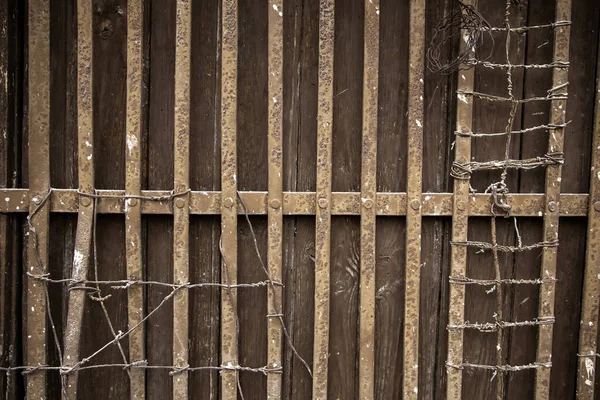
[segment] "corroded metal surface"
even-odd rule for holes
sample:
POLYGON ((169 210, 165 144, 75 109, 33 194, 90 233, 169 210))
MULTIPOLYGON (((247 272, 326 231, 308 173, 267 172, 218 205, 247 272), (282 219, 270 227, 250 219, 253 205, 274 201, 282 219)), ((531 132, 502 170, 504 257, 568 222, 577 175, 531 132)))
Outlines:
MULTIPOLYGON (((546 209, 545 194, 509 194, 505 197, 512 207, 510 216, 542 217, 546 209)), ((283 192, 283 215, 316 215, 316 192, 283 192)), ((221 211, 221 191, 195 191, 190 193, 190 214, 199 215, 219 215, 221 211)), ((140 198, 142 214, 173 214, 172 200, 168 200, 171 191, 149 190, 142 190, 140 198)), ((421 196, 422 216, 451 216, 453 208, 453 193, 423 193, 421 196)), ((406 193, 377 193, 376 215, 381 216, 405 216, 408 208, 406 193)), ((0 189, 0 213, 17 213, 29 211, 28 196, 30 192, 26 189, 0 189)), ((559 213, 561 217, 583 217, 588 215, 588 194, 572 193, 561 193, 559 213)), ((350 192, 332 192, 331 215, 360 215, 361 194, 350 192)), ((118 214, 125 213, 125 190, 95 190, 98 196, 97 203, 98 213, 118 214)), ((74 213, 78 211, 78 195, 75 189, 52 189, 50 211, 60 213, 74 213)), ((239 192, 239 196, 245 201, 249 215, 266 215, 268 208, 268 192, 239 192)), ((469 216, 491 216, 490 207, 493 200, 491 194, 469 194, 469 216)), ((242 205, 237 204, 238 214, 245 214, 242 205)))
MULTIPOLYGON (((141 128, 143 51, 142 47, 143 39, 143 18, 144 0, 129 0, 127 14, 127 108, 126 131, 126 195, 141 195, 141 151, 142 135, 141 128)), ((142 257, 141 201, 134 199, 126 199, 124 208, 126 230, 125 228, 127 277, 131 279, 139 279, 143 278, 142 257)), ((128 295, 128 323, 129 329, 138 325, 143 318, 144 311, 143 288, 139 285, 133 285, 127 289, 128 295)), ((129 360, 133 363, 145 360, 145 330, 143 324, 129 335, 129 360)), ((130 398, 135 399, 145 399, 145 373, 143 369, 133 367, 130 372, 130 398)))
POLYGON ((319 46, 318 79, 317 149, 316 218, 315 243, 315 303, 314 326, 313 381, 313 399, 327 399, 328 362, 329 354, 330 288, 330 249, 331 221, 332 145, 333 109, 334 38, 334 0, 320 0, 319 11, 319 46))
MULTIPOLYGON (((174 192, 183 193, 189 190, 189 155, 190 139, 189 135, 190 103, 190 70, 191 48, 191 0, 178 0, 176 7, 175 88, 174 133, 174 192)), ((173 251, 174 284, 180 284, 189 283, 189 193, 174 199, 173 214, 174 218, 173 251)), ((173 365, 177 368, 188 368, 189 304, 189 296, 188 289, 184 288, 175 294, 173 305, 173 365)), ((188 370, 173 373, 173 399, 179 399, 188 398, 188 370)))
MULTIPOLYGON (((596 358, 598 353, 597 344, 600 286, 600 206, 596 205, 600 200, 600 98, 596 97, 596 101, 594 117, 593 142, 591 147, 592 155, 590 179, 590 187, 586 250, 586 259, 581 310, 581 321, 579 335, 577 386, 577 399, 594 399, 596 358)), ((600 93, 600 68, 597 74, 596 90, 600 93)), ((563 205, 561 200, 561 210, 563 205)))
MULTIPOLYGON (((93 41, 92 20, 92 2, 80 1, 77 8, 78 26, 77 45, 77 78, 78 158, 79 190, 84 193, 94 194, 93 123, 93 108, 92 45, 93 41)), ((85 279, 87 275, 91 246, 94 206, 95 202, 91 198, 80 197, 72 272, 72 279, 85 279)), ((64 363, 67 368, 74 366, 79 359, 79 353, 83 314, 87 293, 83 290, 70 290, 68 312, 64 341, 64 363)), ((62 396, 71 399, 77 398, 77 372, 73 371, 66 376, 66 391, 62 396)))
POLYGON ((375 331, 375 297, 376 285, 375 278, 376 256, 376 203, 377 137, 379 57, 379 0, 364 0, 364 7, 365 16, 364 27, 363 103, 362 127, 361 176, 361 219, 360 226, 361 234, 360 245, 359 342, 359 399, 374 399, 374 385, 375 351, 374 339, 375 331))
MULTIPOLYGON (((221 76, 221 158, 222 215, 221 220, 221 271, 222 283, 231 284, 237 284, 237 187, 236 178, 237 160, 236 156, 237 118, 237 81, 238 39, 238 11, 237 0, 222 0, 222 53, 221 76)), ((237 294, 235 290, 222 289, 221 294, 221 364, 228 366, 236 366, 238 362, 237 321, 237 294)), ((223 370, 221 374, 221 397, 233 399, 237 397, 237 370, 223 370)))
MULTIPOLYGON (((271 0, 268 12, 268 121, 268 153, 269 157, 268 176, 268 233, 267 266, 271 280, 279 282, 283 281, 282 274, 282 237, 283 223, 282 212, 283 194, 282 190, 283 162, 283 141, 282 137, 283 123, 283 14, 283 0, 271 0)), ((282 286, 273 286, 268 289, 268 346, 267 367, 272 368, 282 368, 282 328, 279 316, 282 311, 282 286)), ((282 392, 282 374, 270 372, 267 376, 267 399, 280 399, 282 392)))
MULTIPOLYGON (((47 194, 50 187, 50 162, 49 158, 50 122, 50 11, 49 2, 41 0, 31 0, 29 6, 29 159, 36 161, 29 164, 29 178, 30 186, 29 197, 20 198, 18 207, 22 207, 31 201, 30 211, 35 212, 36 206, 47 194)), ((27 279, 26 314, 27 321, 26 330, 26 363, 30 365, 45 365, 47 353, 46 330, 46 300, 44 286, 35 280, 27 279)), ((35 232, 29 232, 28 241, 27 271, 37 275, 47 273, 48 253, 49 206, 46 201, 31 219, 31 225, 35 232)), ((38 370, 26 377, 26 396, 31 399, 46 398, 46 371, 38 370)))
MULTIPOLYGON (((454 191, 452 225, 452 242, 467 241, 469 207, 469 180, 463 179, 454 179, 454 191)), ((460 325, 464 324, 465 300, 465 285, 449 285, 449 325, 460 325)), ((471 132, 473 120, 473 96, 466 96, 463 101, 457 101, 456 132, 471 132)), ((448 338, 447 362, 453 365, 461 365, 463 361, 463 330, 449 330, 448 338)), ((450 276, 466 276, 467 256, 467 248, 462 246, 451 246, 450 276)), ((462 395, 462 370, 447 366, 447 399, 460 399, 462 395)), ((455 162, 464 163, 471 161, 471 141, 469 136, 457 135, 455 143, 455 162)), ((474 83, 474 69, 463 70, 457 86, 458 91, 472 91, 474 83)), ((465 40, 460 40, 460 52, 467 50, 465 40)), ((468 0, 463 3, 469 6, 474 5, 474 0, 468 0)))
POLYGON ((419 325, 421 250, 421 220, 423 144, 424 111, 423 104, 424 94, 425 26, 425 0, 411 0, 410 5, 409 51, 408 130, 407 187, 406 232, 406 268, 404 316, 404 335, 403 396, 405 400, 418 398, 419 370, 418 366, 419 356, 419 325))
MULTIPOLYGON (((544 213, 543 234, 543 240, 548 242, 558 239, 561 178, 562 164, 556 164, 547 166, 546 173, 546 202, 547 208, 544 213), (551 205, 552 201, 556 205, 551 205)), ((557 247, 547 247, 543 249, 540 273, 541 278, 546 280, 540 287, 540 294, 538 310, 538 315, 550 317, 554 316, 555 290, 555 283, 557 260, 557 247)), ((551 104, 550 123, 562 127, 554 130, 549 136, 548 153, 562 153, 563 150, 567 100, 553 100, 551 104)), ((538 338, 536 362, 541 363, 550 363, 552 359, 552 349, 553 325, 540 325, 538 329, 538 338)), ((554 34, 554 52, 553 61, 558 62, 568 62, 569 58, 570 25, 556 27, 554 34)), ((536 372, 535 396, 537 400, 548 399, 550 395, 550 368, 540 368, 536 372)), ((553 69, 552 87, 560 89, 548 91, 554 95, 566 94, 568 81, 568 68, 553 69)), ((555 21, 570 21, 571 11, 571 0, 557 0, 555 21)))

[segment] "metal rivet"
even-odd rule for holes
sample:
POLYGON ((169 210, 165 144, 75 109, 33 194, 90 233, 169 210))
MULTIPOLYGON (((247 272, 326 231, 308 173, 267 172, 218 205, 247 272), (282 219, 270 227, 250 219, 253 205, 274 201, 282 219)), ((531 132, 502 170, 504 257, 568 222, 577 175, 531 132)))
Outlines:
POLYGON ((39 205, 41 201, 40 197, 38 196, 34 196, 32 200, 34 203, 39 205))
POLYGON ((81 197, 80 202, 81 205, 86 207, 90 205, 91 203, 91 199, 88 197, 81 197))
POLYGON ((367 199, 363 201, 363 206, 367 209, 371 209, 373 206, 373 201, 371 199, 367 199))
POLYGON ((600 212, 600 201, 598 201, 593 204, 594 210, 600 212))
POLYGON ((547 206, 549 211, 552 212, 556 211, 557 207, 557 203, 554 201, 550 201, 547 206))
POLYGON ((226 208, 231 208, 233 206, 234 202, 232 198, 228 197, 223 200, 223 206, 228 207, 226 208))
POLYGON ((458 210, 463 211, 466 209, 466 205, 464 201, 463 200, 459 200, 458 202, 457 200, 456 206, 458 210))
POLYGON ((279 199, 275 199, 271 200, 269 204, 270 204, 271 208, 275 209, 279 209, 281 205, 281 203, 279 199))
POLYGON ((324 209, 325 208, 328 206, 328 202, 327 199, 323 198, 320 198, 318 201, 318 205, 319 207, 324 209))
POLYGON ((420 207, 421 203, 419 199, 413 199, 410 203, 411 208, 414 210, 418 210, 420 207))
POLYGON ((129 206, 136 206, 138 202, 136 198, 130 198, 128 201, 129 206))
POLYGON ((175 201, 175 203, 176 207, 181 208, 183 208, 185 205, 185 200, 181 198, 177 198, 175 201))

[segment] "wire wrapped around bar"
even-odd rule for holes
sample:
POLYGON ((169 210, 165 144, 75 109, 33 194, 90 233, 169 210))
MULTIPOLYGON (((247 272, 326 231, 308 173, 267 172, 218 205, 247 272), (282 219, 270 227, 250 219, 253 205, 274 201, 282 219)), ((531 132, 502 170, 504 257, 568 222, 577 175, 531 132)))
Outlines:
POLYGON ((467 320, 464 324, 456 325, 448 325, 447 330, 458 330, 473 329, 482 332, 495 332, 499 329, 503 329, 513 327, 533 326, 553 324, 555 321, 555 317, 540 317, 532 320, 511 322, 499 320, 498 321, 483 323, 469 323, 467 320))
POLYGON ((540 167, 549 165, 564 164, 563 152, 556 152, 533 158, 520 160, 514 160, 510 159, 502 160, 496 160, 484 162, 479 162, 475 161, 462 164, 463 163, 454 162, 451 168, 451 176, 457 179, 470 179, 472 172, 484 170, 497 170, 512 169, 529 170, 540 167))
POLYGON ((535 243, 530 245, 513 246, 503 245, 494 245, 490 243, 477 241, 471 241, 461 242, 451 241, 450 244, 456 246, 462 246, 473 247, 478 248, 484 250, 491 250, 496 249, 501 252, 519 252, 532 250, 538 248, 554 247, 558 247, 558 240, 554 240, 552 241, 548 241, 535 243))
POLYGON ((524 365, 513 366, 509 365, 496 365, 498 366, 490 365, 467 363, 463 363, 458 365, 446 362, 446 366, 450 368, 457 369, 482 369, 487 370, 507 372, 512 371, 519 371, 552 367, 552 363, 532 363, 524 365))

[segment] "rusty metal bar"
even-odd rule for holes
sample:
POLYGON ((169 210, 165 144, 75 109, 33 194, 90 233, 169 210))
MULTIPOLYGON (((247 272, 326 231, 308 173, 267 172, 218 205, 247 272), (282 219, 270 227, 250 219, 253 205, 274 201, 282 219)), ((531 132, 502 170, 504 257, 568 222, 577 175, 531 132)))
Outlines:
MULTIPOLYGON (((544 213, 543 234, 543 241, 558 240, 561 178, 562 164, 547 165, 546 172, 546 209, 544 213)), ((547 247, 543 249, 540 276, 546 281, 541 284, 538 311, 538 315, 550 317, 554 316, 555 290, 555 282, 557 262, 557 247, 547 247)), ((553 325, 540 325, 538 329, 538 338, 536 363, 552 363, 552 349, 553 325)), ((554 54, 553 61, 569 61, 570 25, 556 27, 554 34, 554 54)), ((535 396, 536 400, 548 399, 550 395, 550 384, 551 368, 540 368, 536 372, 535 396)), ((553 69, 552 89, 548 92, 554 95, 565 94, 568 86, 568 68, 553 69)), ((551 106, 550 123, 558 126, 565 123, 567 100, 562 99, 552 101, 551 106)), ((549 134, 548 153, 563 153, 565 125, 549 134)), ((557 0, 555 21, 570 21, 571 13, 571 0, 557 0)))
MULTIPOLYGON (((542 217, 546 207, 544 194, 509 194, 505 197, 512 207, 510 216, 521 217, 542 217)), ((283 215, 316 215, 316 192, 283 192, 283 215)), ((190 215, 221 215, 221 191, 195 191, 190 193, 190 215)), ((453 216, 453 193, 422 193, 421 198, 421 216, 453 216)), ((407 193, 377 193, 376 212, 377 216, 405 216, 407 212, 407 193)), ((168 198, 172 191, 149 190, 142 190, 140 198, 142 214, 173 214, 168 198)), ((28 199, 29 193, 28 189, 0 189, 0 213, 24 213, 29 211, 28 199)), ((560 198, 560 217, 584 217, 588 215, 588 194, 572 193, 561 193, 560 198)), ((125 213, 125 190, 95 190, 98 196, 97 205, 97 213, 116 214, 125 213)), ((360 193, 352 192, 332 192, 331 215, 360 215, 360 193)), ((56 213, 75 213, 78 209, 78 194, 76 189, 52 189, 50 201, 50 211, 56 213)), ((243 191, 238 193, 246 204, 249 215, 267 215, 268 192, 243 191)), ((480 193, 469 195, 469 216, 476 217, 491 216, 490 207, 492 203, 492 195, 480 193)), ((238 204, 238 214, 245 214, 242 206, 238 204)))
MULTIPOLYGON (((269 101, 268 146, 269 163, 268 176, 268 237, 267 266, 271 280, 279 282, 283 281, 282 274, 282 241, 283 219, 282 215, 283 187, 282 179, 283 173, 283 142, 282 138, 283 122, 283 14, 283 0, 272 0, 268 13, 268 97, 269 101)), ((267 364, 269 368, 280 368, 282 364, 282 329, 280 315, 282 311, 282 286, 273 286, 268 289, 268 357, 267 364)), ((282 390, 282 374, 270 372, 267 376, 267 399, 280 399, 282 390)))
MULTIPOLYGON (((126 194, 136 196, 141 195, 141 160, 142 126, 141 122, 142 100, 143 42, 143 20, 144 0, 129 0, 127 14, 127 78, 126 163, 126 194)), ((142 279, 143 275, 142 256, 142 245, 141 203, 138 199, 130 198, 124 201, 125 225, 127 278, 142 279)), ((143 288, 139 285, 132 285, 127 289, 128 299, 128 325, 130 329, 142 321, 144 313, 143 288)), ((137 329, 129 334, 129 360, 133 363, 145 361, 145 328, 143 324, 137 329)), ((133 367, 130 372, 130 398, 135 399, 145 399, 145 370, 133 367)))
POLYGON ((329 334, 330 308, 330 245, 331 225, 332 145, 333 111, 334 39, 334 31, 335 17, 334 12, 335 0, 320 0, 319 15, 319 50, 318 75, 317 153, 317 168, 316 197, 317 201, 315 237, 315 302, 314 327, 313 382, 312 393, 314 399, 326 399, 328 382, 329 334))
MULTIPOLYGON (((189 191, 189 152, 190 140, 189 136, 190 86, 191 21, 191 0, 177 0, 176 19, 175 75, 174 150, 174 193, 183 193, 189 191)), ((173 363, 175 367, 184 369, 173 374, 173 399, 184 399, 188 397, 188 371, 189 347, 188 343, 189 331, 189 290, 185 288, 175 293, 173 307, 173 363)), ((189 193, 175 198, 173 210, 174 221, 173 248, 174 283, 181 285, 189 282, 189 193)))
POLYGON ((404 313, 404 362, 403 387, 404 399, 418 399, 419 326, 421 250, 421 216, 423 145, 424 107, 423 109, 424 89, 425 31, 425 0, 410 0, 409 56, 408 129, 407 200, 409 204, 406 213, 406 281, 404 313))
MULTIPOLYGON (((93 41, 92 20, 92 3, 87 1, 79 1, 77 5, 78 25, 77 73, 78 77, 77 98, 78 120, 78 167, 79 191, 86 194, 94 194, 93 129, 93 92, 92 45, 93 41)), ((95 202, 90 197, 80 196, 78 207, 78 219, 72 271, 72 278, 77 280, 86 279, 89 263, 95 202)), ((67 323, 64 340, 65 349, 64 364, 67 368, 73 367, 79 359, 80 340, 86 291, 71 289, 69 297, 67 323)), ((77 398, 77 371, 72 371, 66 375, 66 390, 63 394, 64 400, 77 398)))
MULTIPOLYGON (((28 241, 27 272, 44 275, 47 271, 48 255, 49 213, 50 207, 47 201, 42 204, 50 189, 50 162, 49 158, 50 126, 50 3, 42 0, 30 0, 29 5, 29 36, 29 180, 30 224, 28 241)), ((27 279, 26 333, 26 363, 30 365, 45 365, 47 356, 46 313, 47 308, 44 285, 32 279, 27 279)), ((26 376, 26 392, 28 398, 46 398, 46 371, 39 370, 26 376)))
POLYGON ((364 25, 364 56, 363 79, 362 150, 361 183, 361 201, 360 282, 359 356, 359 399, 374 399, 374 386, 375 348, 374 344, 375 324, 375 295, 376 285, 375 278, 376 256, 376 210, 374 206, 376 201, 377 139, 379 54, 379 0, 365 0, 364 5, 365 18, 364 25))
MULTIPOLYGON (((600 178, 598 174, 600 170, 600 95, 600 56, 597 65, 596 83, 597 93, 595 100, 594 122, 590 179, 587 240, 586 245, 586 263, 584 277, 581 312, 581 320, 579 336, 577 387, 577 398, 589 400, 594 399, 595 381, 595 368, 597 353, 597 336, 598 332, 597 323, 599 315, 600 277, 600 178)), ((563 205, 561 200, 561 210, 563 205)))
MULTIPOLYGON (((454 190, 452 224, 452 242, 458 242, 467 241, 469 210, 470 206, 469 195, 469 179, 454 179, 454 190)), ((451 284, 449 290, 449 325, 464 325, 465 297, 465 286, 451 284)), ((466 96, 463 101, 457 101, 457 121, 456 132, 472 132, 474 96, 466 96)), ((463 330, 448 330, 448 339, 447 362, 451 365, 461 365, 463 361, 463 330)), ((466 276, 467 258, 467 248, 463 246, 451 246, 451 255, 450 276, 466 276)), ((462 395, 462 370, 449 366, 446 368, 447 374, 447 399, 460 399, 462 395)), ((471 161, 471 138, 467 136, 457 135, 455 141, 455 161, 459 163, 466 163, 471 161)), ((458 79, 458 91, 472 91, 474 86, 474 68, 463 70, 461 74, 462 79, 458 79)), ((467 50, 465 40, 460 40, 460 52, 467 50)), ((469 6, 474 6, 475 0, 468 0, 463 3, 469 6)))
MULTIPOLYGON (((237 0, 222 0, 222 53, 221 76, 221 182, 222 189, 221 198, 221 251, 222 263, 221 274, 223 283, 230 284, 237 284, 237 218, 238 212, 236 172, 237 168, 236 146, 237 138, 237 93, 238 33, 238 9, 237 0)), ((237 304, 237 291, 221 289, 221 364, 228 366, 234 366, 238 365, 237 304)), ((222 370, 221 375, 221 397, 235 399, 237 395, 238 370, 222 370)))

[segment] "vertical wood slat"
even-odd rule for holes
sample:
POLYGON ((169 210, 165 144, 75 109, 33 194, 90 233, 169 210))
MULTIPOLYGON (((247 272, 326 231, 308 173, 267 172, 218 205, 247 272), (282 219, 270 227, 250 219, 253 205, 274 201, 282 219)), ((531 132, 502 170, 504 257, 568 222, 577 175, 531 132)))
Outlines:
POLYGON ((359 399, 374 399, 374 378, 375 356, 374 348, 375 320, 375 291, 376 287, 375 278, 376 256, 376 204, 377 135, 379 59, 379 0, 365 0, 364 5, 365 18, 364 25, 364 56, 363 79, 363 95, 361 179, 361 222, 360 257, 359 356, 359 399))
MULTIPOLYGON (((447 361, 450 365, 446 367, 447 373, 447 399, 460 399, 462 394, 462 369, 452 366, 460 366, 463 362, 463 330, 448 330, 448 340, 447 361)), ((468 232, 469 180, 465 179, 455 179, 453 196, 452 237, 453 242, 466 242, 468 232)), ((459 285, 451 284, 449 288, 449 325, 464 325, 465 309, 465 285, 459 285)), ((457 118, 456 132, 471 132, 473 121, 473 96, 466 96, 457 102, 456 114, 457 118)), ((451 246, 450 275, 454 277, 465 277, 467 262, 467 246, 451 246)), ((471 140, 469 136, 456 135, 455 140, 455 161, 459 163, 469 163, 471 156, 471 140)), ((473 90, 474 82, 474 68, 462 70, 458 81, 457 90, 469 92, 473 90)), ((466 51, 465 40, 460 40, 460 52, 466 51)), ((468 0, 463 4, 473 6, 476 1, 468 0)))
POLYGON ((423 162, 424 86, 425 34, 425 0, 411 0, 410 6, 409 49, 409 67, 408 120, 407 197, 409 204, 407 208, 406 225, 406 281, 404 315, 404 340, 403 391, 404 399, 418 399, 419 370, 418 366, 419 356, 419 332, 421 260, 421 203, 423 162))
POLYGON ((330 297, 330 260, 331 214, 332 155, 333 109, 334 40, 334 31, 335 17, 334 12, 335 0, 320 0, 319 15, 318 95, 317 136, 317 171, 316 194, 317 203, 315 237, 315 303, 314 326, 313 379, 313 399, 327 399, 329 344, 330 297))
MULTIPOLYGON (((87 194, 94 194, 93 129, 93 73, 92 64, 93 58, 92 3, 87 1, 80 1, 77 5, 78 31, 77 56, 78 60, 77 71, 78 149, 79 192, 87 194)), ((93 219, 95 203, 90 197, 80 196, 72 275, 72 279, 79 281, 87 278, 92 237, 93 219)), ((83 290, 70 290, 67 323, 64 340, 65 346, 64 363, 66 367, 72 367, 77 363, 79 356, 80 340, 85 299, 88 294, 83 290)), ((66 375, 66 392, 62 392, 64 398, 73 399, 77 398, 77 372, 72 372, 66 375)))
MULTIPOLYGON (((30 188, 29 193, 31 205, 30 209, 31 225, 35 233, 30 231, 28 241, 27 272, 36 275, 44 275, 47 271, 48 255, 49 214, 50 201, 41 202, 47 195, 50 188, 50 162, 49 158, 50 122, 50 9, 48 0, 30 0, 29 5, 29 127, 29 176, 30 188), (33 216, 33 212, 40 203, 42 208, 33 216)), ((27 279, 27 307, 26 316, 27 320, 26 361, 27 365, 46 365, 47 351, 46 307, 47 308, 44 286, 39 280, 27 279)), ((27 375, 26 382, 27 398, 46 398, 46 371, 39 370, 27 375)))
MULTIPOLYGON (((128 4, 127 17, 127 77, 126 162, 126 195, 141 195, 141 152, 142 134, 141 130, 143 50, 143 18, 144 0, 130 0, 128 4)), ((125 221, 127 277, 131 279, 143 279, 142 254, 141 201, 132 198, 125 201, 125 221)), ((143 298, 143 289, 141 285, 133 285, 127 289, 128 299, 128 323, 129 329, 137 325, 142 321, 144 309, 143 298)), ((143 324, 129 334, 129 359, 131 363, 145 360, 145 330, 143 324)), ((130 398, 135 399, 145 399, 145 370, 133 367, 130 373, 130 398)))
MULTIPOLYGON (((189 136, 190 104, 190 65, 191 43, 191 0, 178 0, 176 7, 175 87, 174 138, 174 193, 183 193, 189 190, 189 154, 190 140, 189 136)), ((180 285, 189 283, 189 192, 176 198, 174 202, 173 212, 174 216, 173 253, 174 283, 180 285)), ((174 297, 173 328, 173 361, 175 368, 185 368, 189 366, 189 348, 188 344, 189 328, 189 290, 185 288, 179 290, 174 297)), ((173 378, 173 399, 184 399, 188 397, 188 371, 175 371, 173 378)))
MULTIPOLYGON (((236 148, 237 134, 237 82, 238 42, 238 9, 237 0, 222 0, 222 16, 221 103, 221 185, 222 189, 221 232, 221 249, 222 265, 221 274, 223 283, 233 285, 237 283, 237 184, 236 180, 237 160, 236 148)), ((238 362, 237 315, 237 291, 233 289, 221 289, 221 363, 225 366, 237 366, 238 362)), ((222 370, 221 375, 221 398, 237 398, 237 388, 238 370, 222 370)))
MULTIPOLYGON (((558 240, 558 230, 560 205, 559 200, 561 184, 561 174, 562 168, 560 164, 548 165, 546 171, 546 210, 544 214, 543 233, 543 240, 547 242, 558 240)), ((554 316, 555 291, 555 284, 557 261, 557 247, 544 247, 542 254, 540 277, 545 282, 540 285, 540 294, 538 312, 538 318, 550 318, 554 316)), ((549 135, 548 153, 563 153, 564 135, 567 100, 554 100, 551 104, 550 123, 560 127, 552 131, 549 135)), ((536 363, 551 363, 552 359, 553 324, 541 324, 538 328, 538 338, 536 363)), ((554 62, 569 62, 570 25, 555 27, 553 59, 554 62)), ((539 368, 536 372, 535 395, 536 400, 549 399, 551 368, 539 368)), ((568 68, 554 68, 553 73, 551 94, 557 94, 566 93, 568 80, 568 68)), ((571 0, 556 0, 556 21, 570 21, 571 11, 571 0)))
MULTIPOLYGON (((267 265, 270 277, 273 281, 282 282, 282 248, 283 222, 282 213, 283 191, 283 143, 282 139, 283 121, 282 105, 283 101, 283 0, 272 0, 268 12, 268 119, 268 155, 269 159, 268 176, 268 236, 267 265)), ((279 315, 282 311, 282 287, 272 285, 268 289, 268 368, 282 368, 282 328, 279 315)), ((267 378, 267 399, 280 399, 282 392, 282 375, 278 373, 268 373, 267 378)))
POLYGON ((589 400, 594 398, 595 382, 595 368, 598 351, 597 346, 600 288, 600 180, 598 174, 600 170, 600 95, 600 58, 598 56, 596 78, 596 89, 593 134, 589 197, 586 251, 586 262, 584 276, 581 311, 581 320, 579 336, 577 386, 577 398, 589 400))

